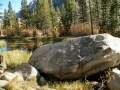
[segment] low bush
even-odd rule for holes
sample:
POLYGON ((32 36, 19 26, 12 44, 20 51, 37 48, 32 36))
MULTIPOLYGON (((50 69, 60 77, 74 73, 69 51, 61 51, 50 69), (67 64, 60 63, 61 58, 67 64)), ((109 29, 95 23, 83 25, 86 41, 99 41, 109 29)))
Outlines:
POLYGON ((12 37, 16 35, 16 29, 11 27, 7 27, 6 29, 5 27, 3 34, 9 37, 12 37))
POLYGON ((21 31, 21 36, 26 37, 39 37, 43 35, 41 34, 43 34, 41 30, 34 28, 27 28, 29 29, 25 28, 22 28, 21 31))
MULTIPOLYGON (((91 35, 92 33, 91 28, 89 24, 81 23, 79 24, 71 25, 70 31, 69 31, 72 36, 78 36, 91 35)), ((99 30, 94 28, 93 32, 94 34, 98 34, 99 32, 99 30)))

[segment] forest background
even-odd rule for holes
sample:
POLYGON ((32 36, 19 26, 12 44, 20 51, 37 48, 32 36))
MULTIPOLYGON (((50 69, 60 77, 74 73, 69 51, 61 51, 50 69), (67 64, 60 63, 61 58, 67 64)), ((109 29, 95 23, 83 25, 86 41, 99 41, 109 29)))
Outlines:
POLYGON ((9 0, 8 7, 8 11, 6 8, 4 11, 3 17, 1 17, 2 21, 1 37, 2 36, 13 37, 17 36, 26 37, 52 37, 71 36, 79 36, 95 34, 104 33, 108 33, 113 35, 114 36, 120 36, 120 1, 118 0, 64 0, 64 1, 61 7, 54 7, 53 4, 52 0, 37 0, 36 4, 33 10, 32 11, 28 8, 27 1, 28 0, 21 0, 21 4, 20 17, 17 16, 12 7, 12 4, 9 0))

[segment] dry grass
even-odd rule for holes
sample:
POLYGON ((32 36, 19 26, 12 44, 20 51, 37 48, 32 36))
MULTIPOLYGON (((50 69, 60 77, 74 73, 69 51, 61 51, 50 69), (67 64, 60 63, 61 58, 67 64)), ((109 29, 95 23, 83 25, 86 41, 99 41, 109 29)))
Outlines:
POLYGON ((56 90, 93 90, 91 89, 92 87, 91 83, 87 81, 87 82, 84 83, 79 80, 76 81, 75 81, 67 82, 69 81, 64 82, 60 82, 48 83, 46 85, 42 86, 42 90, 44 90, 46 88, 54 88, 56 90))
POLYGON ((27 63, 29 59, 32 54, 32 52, 29 52, 17 50, 15 50, 11 51, 3 52, 2 54, 4 58, 4 59, 6 62, 8 69, 9 70, 10 70, 14 68, 22 63, 27 63))
POLYGON ((5 90, 15 90, 17 88, 15 87, 17 82, 18 77, 17 76, 5 86, 4 87, 5 90))
MULTIPOLYGON (((77 36, 90 35, 92 34, 91 28, 89 24, 81 23, 79 24, 71 25, 70 32, 71 35, 73 36, 77 36)), ((94 28, 93 32, 94 34, 98 34, 99 32, 99 30, 94 28)))
MULTIPOLYGON (((5 90, 29 90, 28 88, 33 88, 37 90, 42 90, 40 89, 40 86, 38 86, 37 82, 34 81, 24 81, 24 82, 18 82, 18 77, 15 77, 12 81, 9 82, 6 86, 3 87, 5 90)), ((31 89, 30 90, 31 90, 31 89)))

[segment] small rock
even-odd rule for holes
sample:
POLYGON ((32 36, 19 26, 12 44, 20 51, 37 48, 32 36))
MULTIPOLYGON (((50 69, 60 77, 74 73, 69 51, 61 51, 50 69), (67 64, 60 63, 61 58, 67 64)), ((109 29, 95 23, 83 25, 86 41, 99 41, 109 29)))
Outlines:
POLYGON ((8 84, 8 81, 4 80, 0 80, 0 88, 1 88, 8 84))
POLYGON ((8 72, 6 72, 2 75, 1 79, 4 80, 11 81, 14 77, 15 79, 16 75, 12 73, 8 72))
POLYGON ((112 71, 110 72, 110 76, 108 78, 107 85, 110 90, 120 90, 120 70, 119 70, 116 68, 112 69, 112 71))
POLYGON ((18 81, 24 81, 24 79, 22 75, 18 72, 14 72, 15 75, 18 76, 18 81))
POLYGON ((32 79, 33 81, 33 77, 35 79, 38 77, 40 77, 40 73, 32 66, 30 64, 24 63, 15 68, 12 72, 15 74, 21 75, 22 76, 24 80, 31 80, 32 79))
POLYGON ((38 79, 38 84, 41 85, 45 85, 47 82, 45 78, 44 77, 40 77, 39 81, 38 79))
POLYGON ((0 90, 4 90, 6 89, 0 88, 0 90))

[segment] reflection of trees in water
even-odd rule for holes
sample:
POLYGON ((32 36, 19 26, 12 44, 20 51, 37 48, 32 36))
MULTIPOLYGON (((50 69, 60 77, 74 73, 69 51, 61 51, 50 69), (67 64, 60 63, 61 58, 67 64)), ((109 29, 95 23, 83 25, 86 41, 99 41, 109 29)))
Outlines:
POLYGON ((38 47, 42 45, 48 44, 52 44, 54 42, 52 41, 45 41, 41 42, 43 41, 31 40, 29 41, 25 40, 27 41, 23 40, 6 40, 7 44, 8 50, 13 50, 17 49, 24 50, 33 51, 38 47))
POLYGON ((40 45, 50 44, 63 41, 65 39, 63 38, 42 38, 38 40, 32 40, 18 39, 3 39, 6 41, 8 50, 13 50, 17 49, 22 50, 34 51, 37 47, 42 46, 40 45))
POLYGON ((43 42, 41 41, 32 41, 26 44, 24 44, 23 43, 22 48, 26 48, 30 51, 34 51, 36 48, 42 45, 48 44, 52 44, 54 42, 52 41, 43 42))

